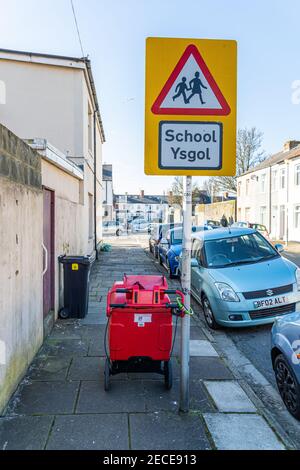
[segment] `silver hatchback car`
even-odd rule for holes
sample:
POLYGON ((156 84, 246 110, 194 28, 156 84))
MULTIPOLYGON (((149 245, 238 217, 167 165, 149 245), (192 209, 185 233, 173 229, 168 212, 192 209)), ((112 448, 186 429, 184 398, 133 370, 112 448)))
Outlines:
POLYGON ((283 249, 282 245, 273 246, 258 232, 252 229, 242 228, 223 228, 210 231, 196 233, 192 237, 191 292, 195 299, 202 304, 206 322, 210 328, 215 329, 220 326, 237 327, 244 327, 272 323, 276 317, 300 311, 300 292, 298 268, 293 262, 281 257, 279 252, 283 249))

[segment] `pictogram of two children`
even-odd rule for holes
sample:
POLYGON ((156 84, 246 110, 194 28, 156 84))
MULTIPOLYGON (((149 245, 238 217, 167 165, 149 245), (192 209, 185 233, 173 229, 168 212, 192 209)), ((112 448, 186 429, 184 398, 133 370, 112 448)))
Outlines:
POLYGON ((195 78, 192 79, 189 83, 189 87, 187 86, 186 81, 186 77, 182 77, 181 82, 180 82, 176 85, 175 92, 176 93, 173 97, 173 101, 182 95, 185 104, 188 104, 194 95, 198 95, 202 105, 206 103, 202 100, 202 88, 207 89, 208 88, 204 85, 199 77, 201 73, 197 72, 195 72, 195 78), (187 97, 186 92, 191 90, 192 91, 190 95, 190 96, 187 97))

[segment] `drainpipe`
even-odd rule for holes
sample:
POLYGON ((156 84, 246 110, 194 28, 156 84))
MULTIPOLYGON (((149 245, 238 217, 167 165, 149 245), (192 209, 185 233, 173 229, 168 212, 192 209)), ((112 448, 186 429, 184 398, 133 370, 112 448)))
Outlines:
POLYGON ((93 120, 94 134, 94 187, 94 247, 96 255, 96 260, 98 260, 97 239, 97 160, 96 133, 96 120, 97 110, 94 110, 93 120))
POLYGON ((286 167, 286 246, 288 246, 289 240, 289 161, 287 160, 285 161, 286 167))
POLYGON ((272 168, 270 165, 269 174, 269 233, 271 233, 272 229, 272 168))

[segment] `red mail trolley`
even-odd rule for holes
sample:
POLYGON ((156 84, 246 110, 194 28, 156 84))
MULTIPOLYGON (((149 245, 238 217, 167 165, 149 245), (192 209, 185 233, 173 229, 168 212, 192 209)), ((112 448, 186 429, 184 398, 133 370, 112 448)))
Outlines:
POLYGON ((172 315, 183 316, 182 311, 178 307, 177 301, 171 300, 169 295, 175 295, 183 303, 184 298, 181 291, 169 288, 165 277, 161 275, 128 275, 124 274, 123 281, 114 283, 107 296, 107 326, 104 340, 105 344, 106 358, 104 376, 104 387, 107 392, 109 388, 109 376, 124 372, 155 372, 164 376, 165 386, 169 390, 172 386, 172 370, 170 358, 171 354, 173 333, 172 328, 172 315))

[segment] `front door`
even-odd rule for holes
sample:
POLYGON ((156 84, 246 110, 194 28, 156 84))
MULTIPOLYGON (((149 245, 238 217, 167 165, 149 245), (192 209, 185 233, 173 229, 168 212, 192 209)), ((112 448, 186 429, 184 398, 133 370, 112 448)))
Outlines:
POLYGON ((284 239, 285 235, 285 207, 286 206, 282 205, 280 207, 280 230, 279 237, 282 241, 284 239))
POLYGON ((54 309, 54 192, 44 188, 43 191, 43 309, 44 319, 50 311, 54 309))

